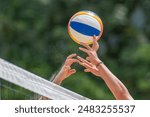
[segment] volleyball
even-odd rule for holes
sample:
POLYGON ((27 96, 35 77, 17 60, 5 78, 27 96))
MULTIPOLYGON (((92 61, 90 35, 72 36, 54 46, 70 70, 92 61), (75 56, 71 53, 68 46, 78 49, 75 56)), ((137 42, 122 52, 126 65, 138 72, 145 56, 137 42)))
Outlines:
POLYGON ((88 44, 92 44, 93 42, 93 38, 94 34, 99 40, 103 32, 103 25, 102 21, 99 16, 95 13, 91 11, 80 11, 78 12, 71 17, 68 24, 68 33, 72 40, 73 40, 77 43, 80 44, 80 42, 83 42, 88 44))

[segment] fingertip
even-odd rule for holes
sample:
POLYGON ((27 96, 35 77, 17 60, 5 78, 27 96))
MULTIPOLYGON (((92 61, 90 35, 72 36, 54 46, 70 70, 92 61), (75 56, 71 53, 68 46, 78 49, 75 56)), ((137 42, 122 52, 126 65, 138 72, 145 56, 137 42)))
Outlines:
POLYGON ((76 73, 76 70, 74 69, 71 70, 72 73, 76 73))
POLYGON ((77 58, 80 58, 80 56, 77 56, 77 58))
POLYGON ((86 60, 89 60, 89 57, 86 57, 86 60))
POLYGON ((93 38, 96 38, 96 35, 93 35, 93 38))
POLYGON ((76 56, 76 53, 72 54, 71 54, 66 58, 69 59, 70 59, 76 56))
POLYGON ((83 65, 83 63, 81 62, 78 63, 81 65, 83 65))
POLYGON ((74 53, 72 54, 74 58, 77 54, 75 53, 74 53))
POLYGON ((76 72, 76 69, 72 69, 72 71, 76 72))
POLYGON ((88 69, 84 69, 84 72, 89 72, 89 70, 88 69))

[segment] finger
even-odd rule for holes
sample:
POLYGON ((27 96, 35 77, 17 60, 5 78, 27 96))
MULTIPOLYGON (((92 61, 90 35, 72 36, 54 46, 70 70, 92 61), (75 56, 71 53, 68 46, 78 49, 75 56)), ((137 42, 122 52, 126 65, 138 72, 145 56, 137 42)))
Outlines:
POLYGON ((91 57, 86 57, 86 61, 87 59, 89 62, 90 58, 91 57))
POLYGON ((87 69, 92 69, 92 65, 91 67, 90 65, 86 63, 80 62, 80 66, 81 65, 87 69))
POLYGON ((70 59, 67 61, 71 63, 78 62, 80 61, 77 59, 70 59))
POLYGON ((89 50, 85 49, 86 48, 79 47, 79 51, 80 50, 88 54, 89 56, 89 50))
POLYGON ((92 63, 92 59, 90 57, 86 57, 86 59, 88 62, 92 63))
POLYGON ((92 49, 94 49, 96 51, 99 49, 98 38, 96 38, 95 34, 93 37, 93 44, 92 49))
POLYGON ((70 71, 69 69, 69 76, 77 72, 76 71, 75 69, 71 69, 70 71))
POLYGON ((90 70, 88 69, 84 69, 84 72, 90 72, 90 70))
POLYGON ((93 37, 93 42, 92 49, 96 51, 99 49, 98 39, 97 39, 95 35, 93 37))
POLYGON ((70 66, 74 63, 79 63, 79 60, 75 59, 67 59, 65 63, 66 66, 70 66))
POLYGON ((72 70, 69 70, 66 76, 66 78, 75 73, 77 71, 74 69, 70 69, 72 70))
POLYGON ((65 71, 72 69, 71 68, 71 67, 66 65, 66 66, 63 67, 65 71))
POLYGON ((88 49, 89 50, 93 49, 87 44, 82 42, 80 42, 80 46, 81 45, 88 49))
POLYGON ((77 56, 76 52, 75 54, 72 54, 67 57, 67 59, 73 58, 73 57, 77 56))
POLYGON ((96 36, 95 34, 93 37, 97 42, 99 40, 96 36))
MULTIPOLYGON (((83 63, 85 63, 91 66, 92 66, 92 64, 81 57, 79 56, 76 57, 80 60, 78 61, 81 61, 83 63)), ((81 62, 79 62, 79 63, 80 63, 81 62)))
POLYGON ((73 73, 77 72, 76 71, 75 69, 72 69, 68 72, 73 73))

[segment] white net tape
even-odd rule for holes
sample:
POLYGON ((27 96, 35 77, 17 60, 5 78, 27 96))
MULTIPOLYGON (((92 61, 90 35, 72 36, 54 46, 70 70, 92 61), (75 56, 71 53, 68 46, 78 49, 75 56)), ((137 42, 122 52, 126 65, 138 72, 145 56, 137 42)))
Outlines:
POLYGON ((47 97, 51 99, 60 100, 87 100, 88 98, 82 96, 69 90, 62 87, 46 80, 36 75, 14 65, 0 58, 0 78, 15 84, 19 86, 41 95, 47 97))

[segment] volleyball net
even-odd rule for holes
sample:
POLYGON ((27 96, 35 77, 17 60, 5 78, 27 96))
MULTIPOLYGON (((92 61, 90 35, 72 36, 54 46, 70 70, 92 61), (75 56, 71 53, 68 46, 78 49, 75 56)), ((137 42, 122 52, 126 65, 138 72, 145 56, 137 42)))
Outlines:
POLYGON ((2 94, 5 95, 7 94, 9 97, 9 92, 8 94, 5 92, 1 92, 3 91, 2 89, 4 88, 10 91, 11 92, 10 95, 13 92, 17 94, 18 96, 19 94, 28 98, 23 98, 25 99, 33 99, 30 97, 34 97, 38 95, 35 94, 41 95, 39 96, 44 96, 54 100, 88 100, 88 98, 87 98, 69 90, 53 83, 41 77, 27 71, 15 65, 4 60, 0 58, 0 97, 2 94), (21 87, 20 90, 20 91, 16 89, 15 91, 15 87, 21 87), (26 94, 26 91, 27 89, 30 93, 28 94, 26 94), (22 90, 22 89, 26 89, 26 90, 22 90))

